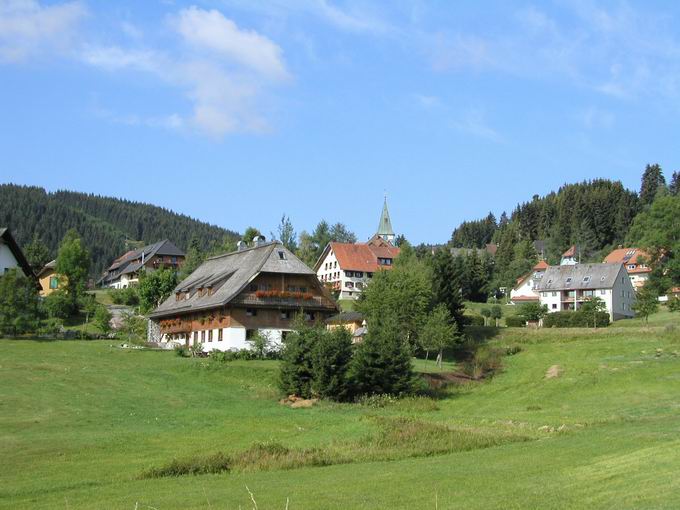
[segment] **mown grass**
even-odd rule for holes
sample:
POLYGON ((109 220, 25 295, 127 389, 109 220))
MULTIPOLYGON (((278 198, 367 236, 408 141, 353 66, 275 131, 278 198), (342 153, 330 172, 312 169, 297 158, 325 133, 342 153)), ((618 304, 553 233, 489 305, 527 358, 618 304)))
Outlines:
POLYGON ((665 326, 676 322, 672 315, 656 326, 632 325, 602 329, 533 331, 511 328, 488 340, 489 347, 521 346, 521 352, 503 358, 503 368, 489 381, 447 388, 438 399, 415 398, 346 404, 323 403, 311 409, 293 409, 277 404, 276 362, 235 362, 217 366, 204 360, 180 359, 171 353, 121 350, 105 342, 0 341, 0 508, 202 508, 253 508, 247 486, 261 508, 313 508, 436 508, 508 508, 672 508, 680 506, 680 439, 680 337, 665 326), (144 473, 168 468, 195 475, 143 477, 144 473), (561 376, 546 380, 546 373, 553 364, 561 366, 561 376))

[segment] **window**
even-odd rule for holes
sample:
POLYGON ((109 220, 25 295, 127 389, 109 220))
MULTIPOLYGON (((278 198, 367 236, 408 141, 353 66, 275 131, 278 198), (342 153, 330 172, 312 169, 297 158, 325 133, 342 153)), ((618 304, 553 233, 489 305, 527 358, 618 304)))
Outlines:
POLYGON ((280 313, 280 317, 281 319, 286 320, 290 319, 291 312, 289 311, 281 311, 280 313))
POLYGON ((368 272, 367 275, 367 276, 370 280, 373 276, 373 273, 372 272, 368 272))
POLYGON ((556 297, 557 296, 557 292, 553 291, 552 293, 552 297, 556 297))
POLYGON ((347 289, 348 288, 354 288, 354 286, 353 282, 349 281, 345 283, 347 289))
POLYGON ((257 309, 249 308, 247 308, 246 311, 246 315, 250 317, 258 316, 257 315, 257 309))
POLYGON ((286 260, 286 255, 284 251, 283 250, 279 250, 278 253, 279 259, 282 260, 286 260))
POLYGON ((355 284, 355 288, 359 289, 363 289, 363 284, 362 282, 358 282, 355 284))
POLYGON ((552 304, 552 309, 557 309, 557 304, 555 303, 552 304))
POLYGON ((196 331, 194 331, 193 336, 194 343, 195 345, 198 341, 198 336, 200 334, 196 331))
POLYGON ((355 274, 351 271, 345 271, 345 277, 353 277, 354 275, 355 274))
POLYGON ((601 289, 600 292, 601 295, 606 295, 607 291, 605 289, 601 289))
POLYGON ((49 288, 54 290, 58 288, 58 277, 54 276, 51 276, 49 282, 49 288))
POLYGON ((310 321, 316 320, 315 319, 315 313, 313 312, 307 312, 309 313, 305 313, 305 320, 310 321))
POLYGON ((547 283, 548 285, 553 283, 553 280, 551 279, 549 279, 547 283))
POLYGON ((569 284, 572 282, 572 278, 570 277, 569 276, 566 280, 566 283, 569 284))
POLYGON ((583 279, 583 283, 587 283, 590 282, 591 278, 591 276, 585 276, 583 279))
POLYGON ((209 330, 208 333, 208 342, 212 342, 213 338, 213 330, 209 330))
POLYGON ((363 278, 363 272, 356 272, 355 271, 354 276, 357 278, 363 278))
POLYGON ((634 270, 636 267, 636 265, 632 264, 630 265, 628 265, 628 269, 630 270, 634 270))
POLYGON ((334 264, 334 268, 337 268, 337 261, 335 261, 334 264))
POLYGON ((204 342, 205 340, 205 330, 201 331, 201 342, 204 342))
POLYGON ((218 336, 217 341, 219 342, 223 341, 223 329, 218 329, 218 336))

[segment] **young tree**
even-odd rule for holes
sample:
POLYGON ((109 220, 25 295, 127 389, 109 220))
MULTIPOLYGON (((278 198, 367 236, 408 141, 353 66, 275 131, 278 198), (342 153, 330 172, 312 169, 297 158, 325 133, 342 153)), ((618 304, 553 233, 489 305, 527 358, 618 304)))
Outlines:
POLYGON ((19 334, 36 331, 39 325, 40 313, 40 302, 35 282, 27 278, 18 269, 12 268, 0 278, 0 334, 15 336, 19 334))
POLYGON ((425 319, 432 300, 431 274, 427 266, 416 258, 414 254, 410 256, 401 252, 391 271, 376 271, 371 282, 364 291, 357 307, 365 316, 370 329, 373 323, 379 321, 382 316, 395 317, 399 337, 413 347, 417 345, 418 335, 425 319))
POLYGON ((147 333, 147 320, 144 318, 132 312, 125 312, 123 315, 121 331, 126 335, 129 341, 136 341, 145 340, 147 333))
POLYGON ((640 194, 640 200, 643 205, 651 205, 656 197, 659 188, 665 187, 666 183, 661 167, 657 164, 647 165, 643 174, 642 178, 640 194))
POLYGON ((72 228, 65 235, 59 248, 58 255, 56 261, 56 272, 65 277, 65 284, 64 289, 69 300, 71 308, 70 313, 73 315, 78 312, 78 302, 85 290, 90 266, 90 255, 88 250, 84 246, 77 232, 72 228))
POLYGON ((526 320, 532 322, 536 322, 541 320, 548 313, 548 309, 546 305, 541 305, 538 303, 526 303, 521 305, 517 314, 521 316, 526 320))
POLYGON ((443 352, 445 348, 452 347, 458 339, 457 334, 458 330, 445 305, 439 303, 430 314, 425 322, 421 336, 421 344, 426 351, 428 356, 430 350, 437 352, 437 364, 441 369, 443 360, 443 352))
POLYGON ((143 271, 140 275, 138 289, 141 313, 148 313, 157 307, 170 296, 177 285, 177 274, 172 270, 168 268, 162 268, 151 272, 143 271))
POLYGON ((248 227, 244 233, 242 240, 247 244, 251 244, 254 240, 257 237, 261 235, 261 233, 257 228, 253 227, 248 227))
POLYGON ((648 324, 649 316, 657 312, 659 306, 658 295, 650 288, 644 285, 637 293, 635 302, 632 307, 636 314, 644 318, 646 324, 648 324))
POLYGON ((31 242, 25 248, 24 252, 32 268, 37 272, 43 268, 46 263, 50 261, 50 253, 47 246, 38 235, 36 231, 31 242))
POLYGON ((105 306, 100 305, 96 309, 94 315, 94 322, 97 327, 101 330, 103 334, 108 334, 111 330, 111 323, 112 315, 105 306))
POLYGON ((403 338, 403 334, 396 316, 392 314, 385 314, 368 323, 368 333, 363 340, 357 347, 350 366, 350 375, 358 395, 387 394, 400 395, 411 391, 413 377, 410 348, 403 338))
POLYGON ((668 306, 668 310, 672 312, 676 312, 680 311, 680 297, 676 296, 672 297, 670 297, 667 306, 668 306))
POLYGON ((322 331, 312 350, 313 381, 312 386, 313 393, 323 398, 340 401, 348 401, 353 395, 351 382, 348 375, 349 367, 352 358, 353 350, 351 334, 347 329, 340 327, 330 331, 322 331))
POLYGON ((490 311, 491 313, 490 317, 491 316, 495 321, 495 326, 499 328, 500 320, 503 315, 502 307, 499 305, 495 305, 493 306, 492 306, 490 311))
POLYGON ((488 325, 488 319, 491 318, 491 309, 486 307, 480 310, 480 313, 484 319, 484 326, 488 325))
MULTIPOLYGON (((297 249, 297 236, 289 216, 288 218, 284 213, 281 219, 281 221, 278 227, 278 238, 285 247, 294 253, 297 249)), ((276 237, 272 233, 272 238, 276 237)))
POLYGON ((588 322, 593 324, 594 329, 598 327, 598 317, 607 312, 606 303, 598 297, 591 297, 584 301, 579 308, 580 313, 588 318, 588 322))
POLYGON ((197 238, 193 237, 190 242, 187 251, 185 259, 177 276, 178 281, 182 281, 195 271, 205 260, 205 255, 200 248, 200 244, 197 238))
MULTIPOLYGON (((352 232, 342 223, 335 223, 330 229, 330 239, 335 242, 344 243, 356 243, 357 239, 356 235, 352 232)), ((325 243, 321 248, 322 251, 325 247, 325 243)))
POLYGON ((312 395, 312 384, 314 376, 313 362, 314 358, 313 353, 314 346, 321 335, 321 328, 308 326, 299 316, 295 321, 294 332, 288 335, 282 351, 282 359, 280 364, 279 387, 286 395, 294 395, 309 399, 312 395))

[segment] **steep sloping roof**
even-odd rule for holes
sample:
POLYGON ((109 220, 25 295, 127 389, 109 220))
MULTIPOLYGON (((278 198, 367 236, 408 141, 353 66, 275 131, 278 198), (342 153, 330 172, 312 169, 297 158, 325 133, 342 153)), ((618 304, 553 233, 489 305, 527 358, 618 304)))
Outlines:
POLYGON ((42 278, 43 276, 51 271, 54 271, 56 267, 56 259, 47 263, 40 271, 37 275, 38 278, 42 278))
POLYGON ((381 215, 379 226, 377 231, 377 235, 384 236, 395 236, 392 226, 387 204, 387 198, 385 197, 384 203, 381 215))
MULTIPOLYGON (((303 263, 279 242, 271 242, 259 246, 214 257, 208 259, 175 288, 175 292, 152 313, 150 317, 160 317, 168 315, 212 308, 226 305, 233 299, 260 273, 282 273, 315 276, 314 272, 303 263), (212 294, 199 296, 198 288, 213 288, 212 294), (186 299, 177 300, 175 294, 179 292, 189 294, 186 299)), ((313 281, 318 283, 315 277, 313 281)))
POLYGON ((576 245, 572 245, 567 251, 562 254, 563 259, 564 258, 571 258, 575 257, 577 253, 577 249, 576 245))
POLYGON ((651 258, 647 252, 638 248, 621 248, 613 250, 605 259, 603 263, 641 264, 643 259, 647 262, 649 262, 651 258))
POLYGON ((380 265, 378 259, 395 259, 399 254, 401 250, 390 243, 376 236, 367 243, 342 243, 332 242, 328 245, 315 265, 315 270, 318 270, 322 262, 331 250, 334 254, 342 271, 346 270, 370 272, 375 272, 382 269, 387 269, 392 266, 380 265))
POLYGON ((0 238, 8 247, 16 260, 18 265, 22 270, 27 278, 31 278, 37 281, 36 276, 31 266, 20 248, 11 234, 10 229, 6 228, 0 228, 0 238))
POLYGON ((548 269, 550 267, 548 263, 544 260, 542 260, 538 262, 533 268, 534 271, 540 271, 548 269))
POLYGON ((583 264, 564 266, 552 266, 547 269, 537 288, 538 291, 555 290, 566 290, 609 289, 613 287, 620 272, 625 271, 622 264, 583 264))
POLYGON ((134 273, 143 267, 142 259, 147 260, 155 256, 170 256, 185 257, 184 252, 171 242, 166 239, 136 250, 129 251, 114 261, 100 281, 108 281, 113 280, 124 274, 134 273))

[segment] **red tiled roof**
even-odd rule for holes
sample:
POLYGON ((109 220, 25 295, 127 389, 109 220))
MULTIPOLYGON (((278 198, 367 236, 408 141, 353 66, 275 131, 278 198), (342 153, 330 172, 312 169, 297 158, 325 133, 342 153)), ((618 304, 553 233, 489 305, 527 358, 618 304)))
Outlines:
POLYGON ((534 271, 546 270, 549 266, 549 264, 544 260, 542 260, 538 262, 533 268, 534 271))
POLYGON ((535 301, 539 301, 539 297, 537 296, 518 296, 511 298, 511 301, 516 302, 514 301, 524 302, 535 301))
POLYGON ((568 258, 572 257, 572 258, 576 256, 576 252, 577 250, 576 245, 572 245, 567 251, 563 253, 562 257, 568 258))
POLYGON ((330 247, 338 261, 340 268, 344 270, 350 270, 370 272, 374 272, 391 267, 378 264, 378 258, 383 258, 394 259, 399 253, 400 249, 389 245, 379 245, 364 243, 354 243, 356 244, 331 242, 330 247))
POLYGON ((648 253, 637 248, 620 248, 612 251, 604 260, 605 263, 611 263, 638 264, 642 262, 637 259, 643 258, 649 261, 650 257, 648 253))

